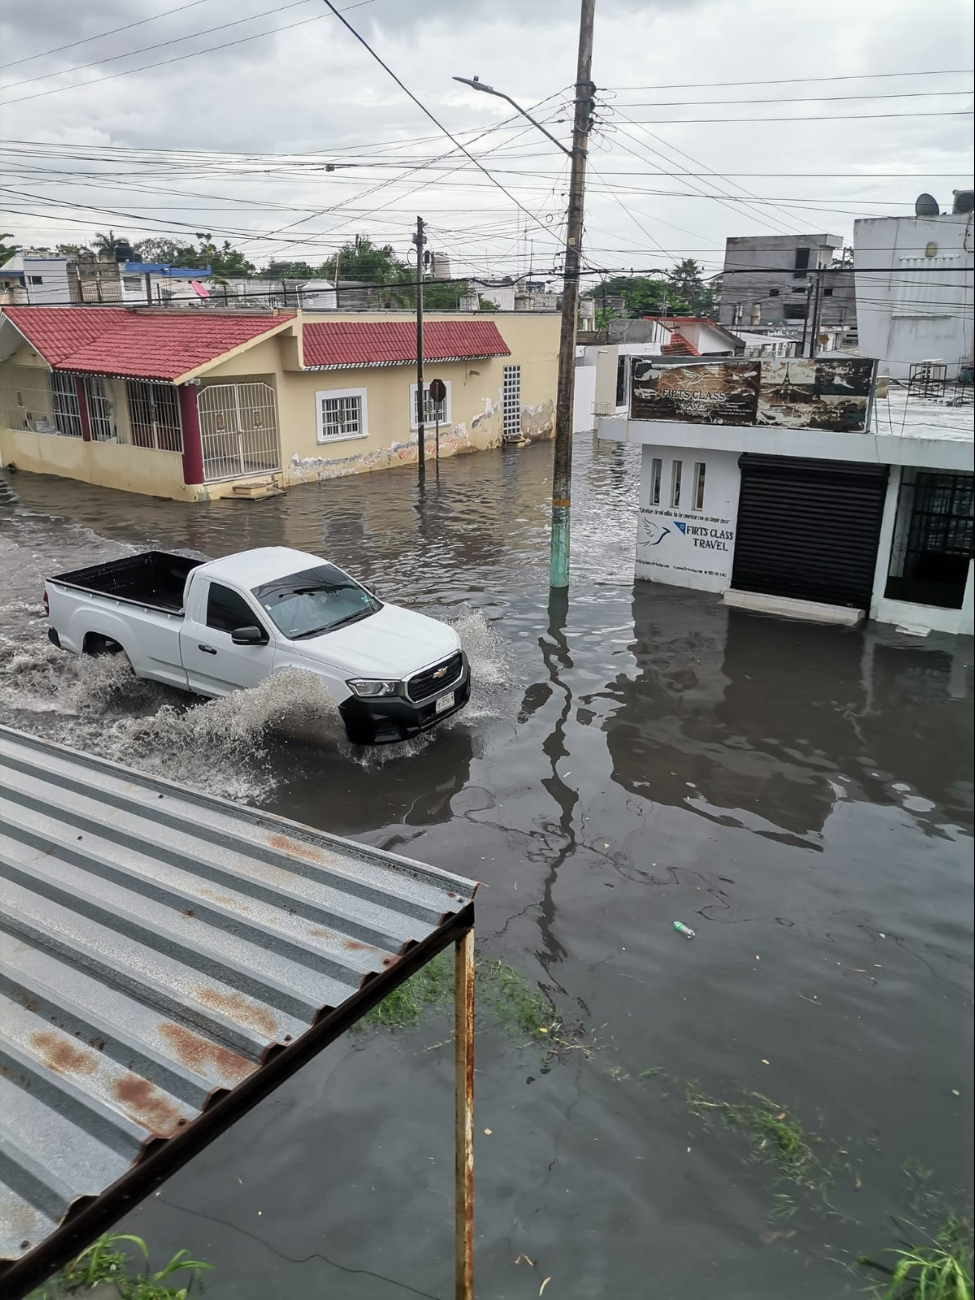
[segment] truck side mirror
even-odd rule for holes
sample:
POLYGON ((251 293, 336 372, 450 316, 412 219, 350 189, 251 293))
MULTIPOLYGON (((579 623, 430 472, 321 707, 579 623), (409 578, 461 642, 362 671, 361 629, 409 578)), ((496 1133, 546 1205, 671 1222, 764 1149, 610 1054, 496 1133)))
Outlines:
POLYGON ((232 634, 232 644, 237 645, 255 645, 266 644, 268 639, 265 633, 257 626, 249 625, 235 629, 232 634))

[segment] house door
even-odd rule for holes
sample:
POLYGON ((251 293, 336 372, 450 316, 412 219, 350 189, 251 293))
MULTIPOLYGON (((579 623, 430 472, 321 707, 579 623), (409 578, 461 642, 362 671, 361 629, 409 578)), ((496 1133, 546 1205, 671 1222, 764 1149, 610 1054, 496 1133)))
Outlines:
POLYGON ((280 461, 274 389, 263 381, 232 384, 207 385, 200 389, 198 405, 204 472, 206 482, 253 476, 278 471, 280 461))
POLYGON ((888 475, 887 465, 747 454, 740 456, 741 486, 732 580, 733 589, 869 610, 888 475))

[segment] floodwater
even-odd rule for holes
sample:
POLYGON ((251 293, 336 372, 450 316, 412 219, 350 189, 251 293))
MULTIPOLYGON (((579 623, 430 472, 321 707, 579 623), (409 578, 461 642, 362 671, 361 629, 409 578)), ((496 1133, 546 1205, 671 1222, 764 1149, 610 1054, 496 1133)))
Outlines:
MULTIPOLYGON (((481 879, 476 921, 481 952, 512 964, 542 989, 565 1028, 551 1042, 507 1036, 485 1016, 477 1038, 477 1295, 492 1300, 545 1299, 777 1300, 858 1295, 868 1278, 853 1260, 919 1236, 890 1217, 913 1220, 904 1162, 928 1169, 925 1191, 964 1212, 971 1203, 972 642, 796 624, 725 608, 714 598, 631 581, 637 466, 634 450, 576 439, 572 592, 566 608, 549 607, 546 579, 550 446, 451 459, 421 495, 407 469, 301 487, 273 500, 190 507, 23 475, 10 476, 0 510, 2 720, 481 879), (303 703, 295 687, 268 687, 209 705, 130 679, 116 661, 76 662, 49 647, 40 602, 43 574, 149 545, 216 555, 273 542, 326 554, 395 600, 460 623, 479 684, 470 710, 451 726, 407 746, 364 755, 337 738, 317 750, 286 741, 267 725, 303 703), (683 1091, 690 1080, 714 1102, 760 1093, 823 1142, 810 1146, 838 1170, 825 1198, 789 1182, 784 1164, 750 1159, 747 1137, 689 1113, 683 1091), (697 931, 689 943, 672 929, 677 919, 697 931)), ((158 1267, 179 1247, 214 1264, 205 1286, 212 1300, 378 1299, 452 1295, 452 1061, 445 1018, 402 1033, 379 1032, 337 1043, 181 1172, 124 1223, 149 1241, 158 1267)))

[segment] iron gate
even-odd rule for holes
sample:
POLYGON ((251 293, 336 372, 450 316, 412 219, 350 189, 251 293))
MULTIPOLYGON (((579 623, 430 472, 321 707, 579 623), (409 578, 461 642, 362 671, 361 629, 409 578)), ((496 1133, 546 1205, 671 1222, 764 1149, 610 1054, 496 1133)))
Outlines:
POLYGON ((205 480, 209 482, 276 472, 280 467, 280 461, 274 389, 261 381, 229 384, 208 385, 200 389, 198 408, 205 480))

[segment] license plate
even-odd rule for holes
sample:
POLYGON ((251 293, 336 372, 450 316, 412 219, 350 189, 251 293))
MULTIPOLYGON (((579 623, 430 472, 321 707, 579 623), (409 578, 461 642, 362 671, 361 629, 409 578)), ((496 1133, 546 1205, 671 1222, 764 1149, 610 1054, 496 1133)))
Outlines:
POLYGON ((435 709, 436 714, 444 713, 454 707, 455 701, 455 692, 450 692, 436 700, 435 709))

